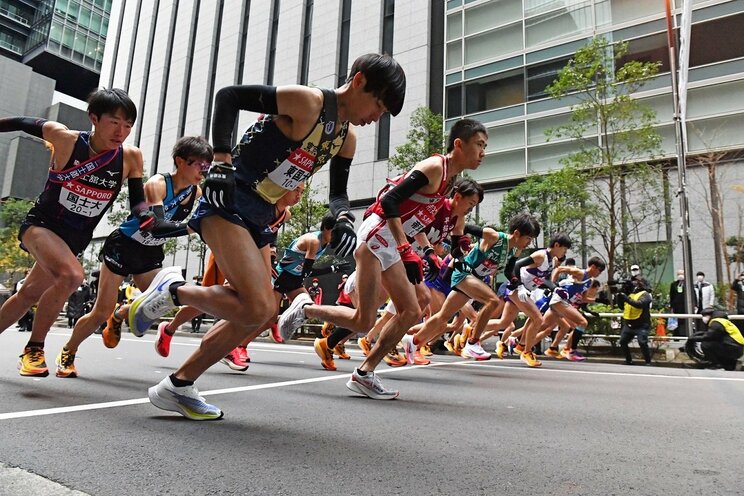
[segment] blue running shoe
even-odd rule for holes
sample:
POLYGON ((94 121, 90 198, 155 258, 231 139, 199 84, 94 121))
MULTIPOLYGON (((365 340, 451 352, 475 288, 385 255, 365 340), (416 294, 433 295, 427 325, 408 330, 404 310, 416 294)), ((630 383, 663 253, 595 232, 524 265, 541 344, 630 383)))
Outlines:
POLYGON ((142 337, 155 321, 175 308, 169 289, 171 284, 184 281, 180 267, 174 266, 162 270, 156 275, 148 289, 134 300, 130 307, 128 317, 128 325, 131 332, 138 337, 142 337))
POLYGON ((172 384, 170 377, 166 377, 157 385, 149 388, 148 393, 149 399, 152 404, 160 409, 179 413, 185 417, 192 420, 216 420, 223 417, 223 412, 216 406, 206 403, 203 397, 201 397, 195 385, 183 387, 177 387, 172 384))

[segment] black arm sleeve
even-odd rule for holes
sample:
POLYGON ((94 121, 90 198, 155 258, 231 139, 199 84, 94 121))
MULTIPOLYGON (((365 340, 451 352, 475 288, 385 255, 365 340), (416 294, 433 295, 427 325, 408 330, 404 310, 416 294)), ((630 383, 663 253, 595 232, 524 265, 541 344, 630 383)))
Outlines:
POLYGON ((388 191, 383 197, 381 201, 381 205, 386 218, 400 217, 399 206, 405 199, 409 198, 421 188, 429 184, 429 180, 425 174, 418 170, 414 170, 398 184, 388 191))
POLYGON ((302 277, 305 278, 309 276, 310 276, 313 271, 313 265, 315 261, 316 260, 312 259, 304 258, 303 263, 302 277))
POLYGON ((525 268, 534 263, 534 260, 530 256, 517 260, 514 265, 512 275, 508 278, 511 279, 518 278, 522 268, 525 268))
POLYGON ((337 217, 339 213, 349 211, 350 207, 347 191, 347 187, 352 159, 336 155, 331 158, 329 174, 329 209, 333 216, 337 217))
POLYGON ((215 105, 212 123, 212 138, 214 152, 230 153, 232 147, 232 135, 239 109, 274 115, 278 113, 278 108, 275 87, 263 85, 242 85, 224 87, 218 91, 215 97, 215 105))
POLYGON ((48 119, 28 117, 10 117, 1 119, 0 120, 0 132, 22 131, 26 133, 37 137, 43 139, 43 126, 47 121, 48 119))
POLYGON ((166 220, 164 217, 165 213, 163 204, 150 207, 155 216, 155 223, 151 231, 152 235, 157 238, 169 238, 183 236, 188 234, 187 226, 186 223, 178 223, 166 220))
POLYGON ((314 267, 309 275, 314 276, 318 276, 332 273, 333 271, 333 265, 329 265, 325 267, 315 268, 314 267))
POLYGON ((464 228, 464 234, 469 234, 482 239, 483 237, 483 228, 480 226, 473 224, 466 224, 464 228))
POLYGON ((147 209, 145 201, 145 196, 142 178, 129 178, 127 183, 128 185, 128 189, 130 210, 137 218, 141 212, 147 209))
POLYGON ((518 257, 512 256, 507 260, 507 262, 505 266, 504 273, 508 281, 511 281, 514 272, 514 268, 518 257))

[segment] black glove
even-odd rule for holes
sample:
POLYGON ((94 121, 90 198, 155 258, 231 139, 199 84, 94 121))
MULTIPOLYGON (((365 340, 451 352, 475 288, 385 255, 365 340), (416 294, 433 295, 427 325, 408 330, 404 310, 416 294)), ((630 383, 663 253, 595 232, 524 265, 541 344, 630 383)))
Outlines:
POLYGON ((439 260, 432 246, 426 248, 424 255, 424 273, 425 279, 428 283, 432 281, 437 277, 440 268, 439 264, 439 260))
POLYGON ((235 186, 236 188, 234 173, 235 169, 232 165, 222 162, 217 162, 212 164, 206 176, 203 189, 203 195, 208 203, 218 208, 225 209, 230 209, 233 205, 235 186))
POLYGON ((508 289, 512 291, 516 290, 521 284, 521 282, 518 278, 514 277, 509 281, 509 283, 507 286, 508 289))
POLYGON ((154 228, 156 224, 157 218, 155 214, 152 210, 147 209, 142 211, 138 212, 136 216, 139 223, 139 229, 146 232, 150 231, 154 228))
POLYGON ((344 270, 350 266, 350 263, 346 261, 342 261, 331 265, 331 270, 333 273, 338 272, 340 272, 344 270))
POLYGON ((400 252, 401 259, 403 262, 408 280, 415 285, 421 282, 423 278, 423 264, 421 259, 410 247, 400 252))
POLYGON ((331 237, 330 246, 334 251, 335 255, 341 258, 344 258, 352 254, 356 246, 356 235, 353 224, 354 216, 349 212, 342 213, 343 217, 339 216, 332 231, 331 237))

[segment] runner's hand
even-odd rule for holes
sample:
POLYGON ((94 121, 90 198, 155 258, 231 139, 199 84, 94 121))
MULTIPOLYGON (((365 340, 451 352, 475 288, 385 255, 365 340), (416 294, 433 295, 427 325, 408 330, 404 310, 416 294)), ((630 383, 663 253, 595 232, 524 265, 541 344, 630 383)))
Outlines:
POLYGON ((425 268, 424 272, 426 281, 429 282, 433 281, 437 276, 439 274, 439 270, 441 266, 441 263, 433 248, 430 246, 426 248, 424 254, 424 258, 425 268))
POLYGON ((352 254, 356 246, 356 235, 353 224, 354 217, 350 212, 346 212, 337 218, 334 228, 332 229, 330 246, 338 257, 344 258, 352 254))
POLYGON ((209 204, 221 209, 230 209, 233 205, 235 187, 236 187, 234 175, 235 168, 231 165, 223 162, 214 162, 210 168, 206 176, 203 191, 203 195, 209 204))
POLYGON ((518 295, 518 297, 521 302, 527 302, 530 298, 530 291, 523 285, 522 285, 517 289, 518 295))
POLYGON ((423 264, 421 258, 409 247, 400 253, 401 259, 403 262, 408 280, 415 285, 421 282, 423 278, 423 264))

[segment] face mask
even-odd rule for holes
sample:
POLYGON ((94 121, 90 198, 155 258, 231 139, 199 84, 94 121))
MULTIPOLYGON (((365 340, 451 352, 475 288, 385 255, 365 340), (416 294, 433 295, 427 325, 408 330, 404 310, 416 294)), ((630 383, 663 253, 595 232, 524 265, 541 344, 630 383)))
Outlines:
POLYGON ((318 283, 313 283, 313 287, 317 287, 318 285, 318 283))
POLYGON ((699 282, 703 282, 704 280, 704 276, 697 276, 697 281, 699 282))
POLYGON ((711 318, 710 316, 704 316, 702 319, 703 323, 708 324, 711 318))
POLYGON ((681 275, 677 275, 677 280, 679 281, 683 281, 684 279, 684 275, 680 274, 681 275))

